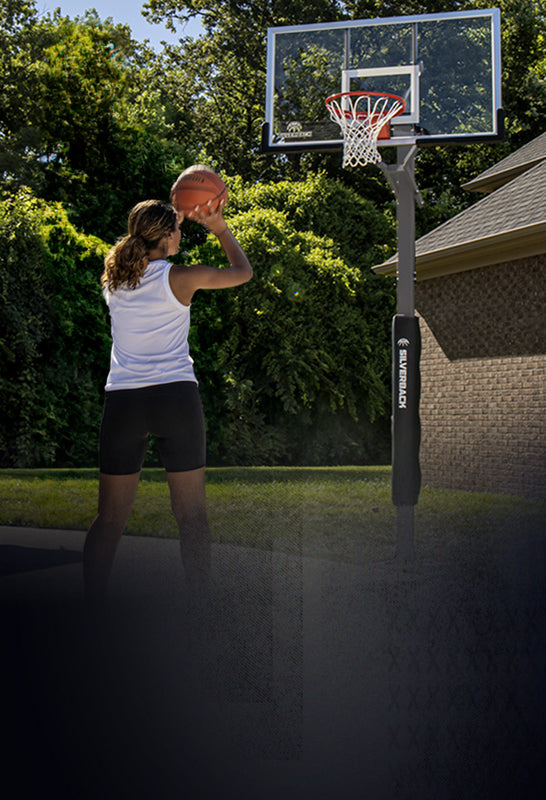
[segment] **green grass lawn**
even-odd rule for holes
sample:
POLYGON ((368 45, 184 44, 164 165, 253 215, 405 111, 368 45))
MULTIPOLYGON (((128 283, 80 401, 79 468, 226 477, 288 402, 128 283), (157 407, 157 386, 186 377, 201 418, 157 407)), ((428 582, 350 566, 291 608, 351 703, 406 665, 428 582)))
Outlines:
MULTIPOLYGON (((358 563, 390 557, 396 537, 396 510, 390 500, 390 467, 344 467, 340 468, 220 468, 207 470, 207 497, 209 518, 214 541, 264 549, 274 549, 358 563)), ((517 537, 541 537, 546 517, 546 504, 512 496, 423 489, 415 513, 416 546, 424 557, 464 558, 466 554, 486 553, 490 548, 509 547, 517 537)), ((85 530, 95 515, 98 481, 96 470, 0 470, 0 525, 6 525, 85 530)), ((127 530, 128 534, 163 537, 177 537, 177 531, 169 506, 168 490, 163 470, 145 470, 127 530)))

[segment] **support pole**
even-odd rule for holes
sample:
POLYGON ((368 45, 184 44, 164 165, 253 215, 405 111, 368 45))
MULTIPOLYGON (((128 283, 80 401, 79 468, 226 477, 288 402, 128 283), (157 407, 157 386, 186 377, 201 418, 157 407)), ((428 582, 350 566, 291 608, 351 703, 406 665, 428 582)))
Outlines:
POLYGON ((397 202, 397 233, 398 255, 397 306, 397 315, 413 317, 415 312, 415 206, 417 191, 414 175, 414 148, 408 146, 398 147, 398 166, 396 170, 397 202))
POLYGON ((419 362, 420 358, 420 335, 418 319, 415 315, 415 202, 422 202, 415 182, 414 169, 415 146, 400 146, 398 150, 397 165, 382 167, 397 197, 397 232, 398 254, 397 313, 393 320, 392 443, 392 500, 397 509, 397 533, 396 560, 404 563, 413 562, 415 558, 414 535, 414 508, 418 501, 421 479, 419 460, 420 430, 419 412, 420 380, 419 362))

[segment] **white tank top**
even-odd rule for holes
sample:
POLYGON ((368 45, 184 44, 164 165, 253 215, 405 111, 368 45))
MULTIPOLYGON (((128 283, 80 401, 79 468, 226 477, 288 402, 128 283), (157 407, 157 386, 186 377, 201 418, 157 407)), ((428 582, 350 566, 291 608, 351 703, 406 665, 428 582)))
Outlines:
POLYGON ((110 370, 105 387, 107 391, 136 388, 179 381, 192 381, 197 383, 189 351, 188 338, 190 323, 190 306, 185 306, 176 299, 169 284, 170 263, 165 260, 157 260, 149 263, 138 286, 134 289, 123 287, 111 292, 106 288, 103 293, 110 313, 113 344, 111 354, 110 370))

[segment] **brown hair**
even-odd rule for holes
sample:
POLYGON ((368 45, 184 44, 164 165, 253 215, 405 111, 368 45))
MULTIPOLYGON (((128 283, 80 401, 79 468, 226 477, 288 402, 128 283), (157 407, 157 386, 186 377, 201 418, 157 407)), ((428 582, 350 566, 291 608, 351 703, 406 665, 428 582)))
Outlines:
POLYGON ((162 238, 172 232, 175 228, 177 217, 173 207, 158 200, 148 200, 139 203, 131 210, 128 220, 128 235, 118 241, 114 247, 109 251, 105 259, 105 268, 101 279, 103 287, 108 287, 109 291, 114 291, 122 285, 132 289, 136 288, 149 262, 149 251, 158 246, 162 238))

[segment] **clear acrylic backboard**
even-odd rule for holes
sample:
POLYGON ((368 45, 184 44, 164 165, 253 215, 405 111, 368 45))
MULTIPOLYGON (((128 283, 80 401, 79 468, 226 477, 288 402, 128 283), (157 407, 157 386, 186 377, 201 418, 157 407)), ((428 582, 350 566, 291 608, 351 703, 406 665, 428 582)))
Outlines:
POLYGON ((327 96, 340 92, 367 91, 398 95, 406 101, 405 112, 392 121, 390 138, 381 140, 380 146, 410 144, 425 145, 500 140, 504 134, 501 95, 500 13, 498 9, 479 10, 270 28, 268 33, 266 104, 262 150, 280 152, 341 149, 344 141, 339 126, 332 122, 325 105, 327 96))

